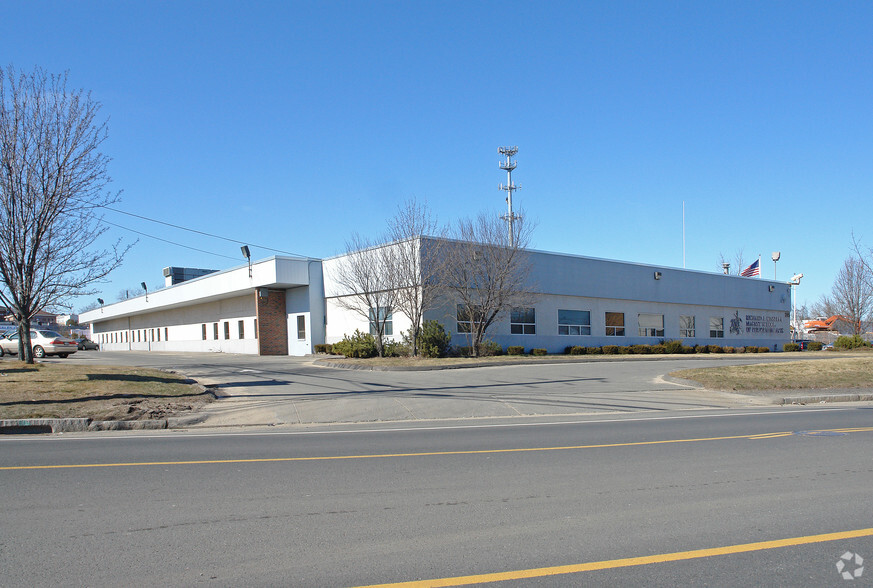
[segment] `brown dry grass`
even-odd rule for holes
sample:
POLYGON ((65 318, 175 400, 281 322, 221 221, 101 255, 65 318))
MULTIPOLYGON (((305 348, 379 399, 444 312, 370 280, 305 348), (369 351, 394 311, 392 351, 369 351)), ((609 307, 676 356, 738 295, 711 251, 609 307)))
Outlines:
POLYGON ((751 390, 820 389, 843 388, 873 388, 873 358, 830 358, 811 361, 803 361, 742 366, 731 366, 674 371, 671 376, 692 380, 710 389, 746 391, 751 390))
POLYGON ((125 367, 67 365, 46 363, 29 365, 16 361, 5 361, 0 364, 0 419, 23 418, 61 418, 88 417, 98 420, 131 420, 161 418, 194 410, 211 401, 212 396, 194 383, 178 375, 157 370, 125 367))

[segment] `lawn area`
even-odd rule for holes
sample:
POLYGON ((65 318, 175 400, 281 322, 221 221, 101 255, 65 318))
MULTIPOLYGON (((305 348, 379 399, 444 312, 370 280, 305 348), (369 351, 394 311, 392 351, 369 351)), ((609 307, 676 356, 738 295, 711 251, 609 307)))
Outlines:
POLYGON ((66 418, 83 417, 98 420, 124 420, 157 419, 190 412, 213 400, 213 396, 194 383, 178 375, 158 370, 125 367, 68 365, 57 363, 39 363, 32 365, 9 360, 0 362, 0 419, 35 418, 66 418))
POLYGON ((695 381, 709 389, 745 391, 758 390, 873 388, 873 356, 863 357, 829 358, 810 361, 802 361, 741 366, 730 366, 682 370, 671 373, 671 376, 695 381))

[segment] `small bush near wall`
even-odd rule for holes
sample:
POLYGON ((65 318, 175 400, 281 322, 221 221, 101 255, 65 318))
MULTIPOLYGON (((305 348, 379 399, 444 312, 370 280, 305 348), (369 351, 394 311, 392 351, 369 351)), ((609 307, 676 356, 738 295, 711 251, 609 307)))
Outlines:
POLYGON ((800 345, 796 343, 785 343, 783 346, 783 351, 786 352, 793 352, 800 351, 800 345))
POLYGON ((767 353, 771 350, 770 349, 769 347, 760 346, 762 347, 757 347, 757 352, 760 353, 767 353))
POLYGON ((329 354, 333 354, 333 346, 330 344, 317 344, 313 347, 315 347, 315 353, 329 354))
POLYGON ((732 354, 736 353, 736 349, 734 347, 730 346, 727 346, 723 348, 724 353, 731 354, 732 354))
POLYGON ((445 329, 442 324, 435 320, 428 320, 423 324, 419 334, 419 352, 422 356, 430 358, 443 357, 447 355, 450 346, 451 336, 445 329))
POLYGON ((333 352, 352 358, 369 358, 377 355, 375 340, 373 336, 368 333, 363 333, 358 330, 351 336, 346 335, 343 340, 337 343, 333 344, 333 352))
POLYGON ((684 345, 680 348, 682 349, 681 353, 686 354, 693 354, 694 352, 694 347, 692 346, 686 346, 684 345))
POLYGON ((708 346, 704 345, 696 345, 694 348, 694 352, 697 353, 709 353, 709 349, 708 346))
POLYGON ((536 356, 544 356, 548 354, 547 350, 543 348, 535 348, 531 350, 531 355, 536 356))
POLYGON ((572 355, 583 355, 587 354, 587 348, 582 346, 573 346, 568 349, 570 349, 569 353, 572 355))
POLYGON ((724 351, 722 347, 718 345, 708 345, 708 352, 711 353, 723 353, 724 351))
POLYGON ((673 354, 679 354, 683 353, 683 345, 681 340, 668 340, 661 343, 665 348, 666 353, 673 354))
POLYGON ((504 354, 503 348, 497 343, 491 340, 485 340, 480 343, 479 348, 479 355, 483 357, 494 356, 500 356, 504 354))
POLYGON ((808 344, 808 350, 813 351, 821 351, 823 347, 822 343, 818 341, 810 341, 808 344))
POLYGON ((652 347, 649 345, 638 344, 631 346, 631 353, 636 354, 649 354, 653 353, 652 347))
POLYGON ((510 355, 523 355, 524 353, 524 347, 522 346, 508 346, 507 349, 507 354, 510 355))
POLYGON ((605 345, 601 347, 601 349, 603 354, 614 355, 619 353, 620 347, 616 345, 605 345))
POLYGON ((597 355, 602 353, 602 349, 599 347, 587 347, 586 350, 586 354, 591 355, 597 355))
POLYGON ((666 345, 662 344, 659 344, 651 346, 651 353, 656 354, 664 354, 668 353, 666 345))

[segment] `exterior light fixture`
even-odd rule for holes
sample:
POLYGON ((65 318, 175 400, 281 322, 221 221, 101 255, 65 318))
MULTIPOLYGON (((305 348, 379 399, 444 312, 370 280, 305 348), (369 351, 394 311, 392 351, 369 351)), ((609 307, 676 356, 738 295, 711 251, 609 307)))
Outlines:
POLYGON ((145 291, 145 299, 147 303, 148 301, 148 290, 147 286, 145 282, 141 282, 141 285, 142 287, 145 291))
POLYGON ((723 271, 724 274, 727 275, 729 274, 730 267, 730 263, 722 263, 723 271))
POLYGON ((792 320, 792 334, 793 340, 797 340, 797 330, 796 303, 796 292, 794 292, 794 287, 798 286, 803 276, 803 272, 792 276, 789 283, 792 287, 792 312, 793 317, 792 320))
POLYGON ((103 309, 104 301, 102 298, 97 298, 97 300, 101 307, 101 313, 103 313, 103 309))
POLYGON ((776 280, 777 279, 776 274, 776 262, 778 262, 781 256, 781 252, 777 251, 773 251, 771 255, 771 258, 774 263, 774 280, 776 280))
POLYGON ((252 278, 252 273, 251 256, 249 248, 246 244, 241 247, 241 251, 243 255, 248 261, 249 277, 252 278))
POLYGON ((654 279, 656 280, 660 280, 662 276, 662 272, 656 271, 654 273, 654 279))
POLYGON ((768 291, 771 292, 773 292, 775 290, 775 286, 771 285, 768 286, 768 291))

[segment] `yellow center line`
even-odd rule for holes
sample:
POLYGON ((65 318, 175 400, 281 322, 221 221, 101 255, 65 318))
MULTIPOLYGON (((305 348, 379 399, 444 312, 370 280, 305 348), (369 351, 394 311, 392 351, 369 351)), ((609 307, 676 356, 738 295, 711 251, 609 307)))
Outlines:
MULTIPOLYGON (((0 471, 93 468, 151 466, 262 463, 342 460, 411 457, 466 455, 533 452, 576 450, 686 443, 743 439, 763 439, 793 435, 792 431, 761 434, 753 434, 701 438, 601 444, 549 447, 467 450, 431 452, 403 453, 326 456, 234 459, 198 460, 141 462, 70 464, 17 466, 1 466, 0 471)), ((872 431, 873 427, 851 429, 823 429, 818 432, 851 432, 872 431)))
POLYGON ((538 568, 464 576, 384 584, 372 585, 360 588, 431 588, 457 586, 524 579, 576 573, 694 559, 810 544, 873 536, 873 528, 855 530, 759 542, 638 557, 609 560, 579 564, 538 568))

